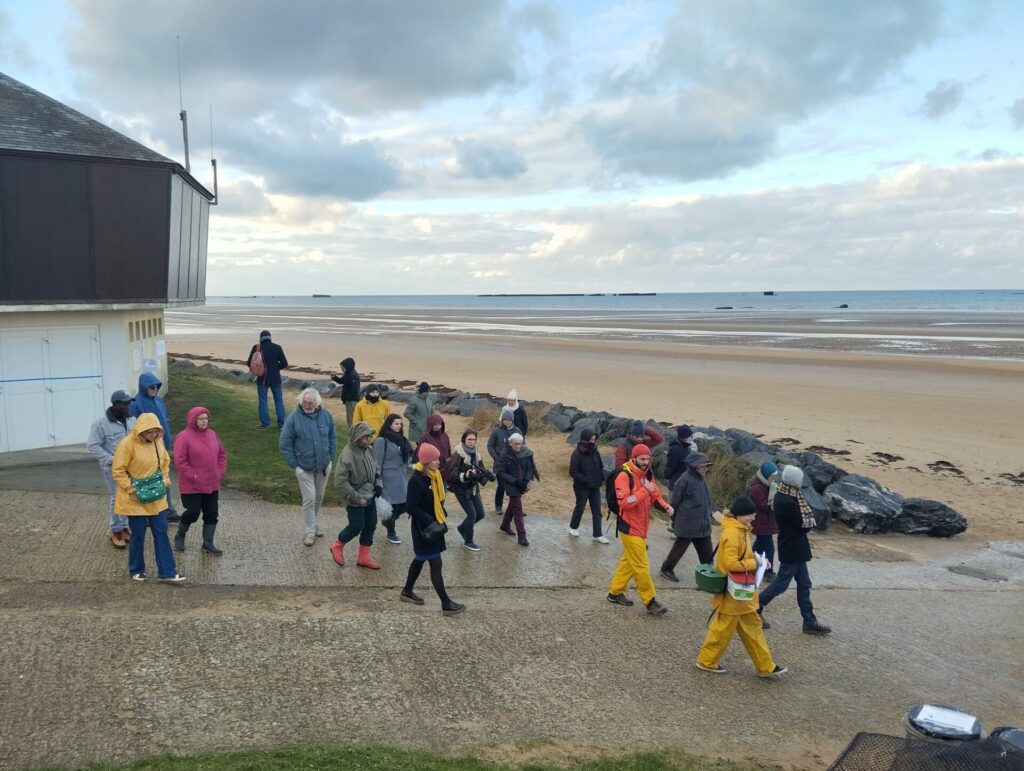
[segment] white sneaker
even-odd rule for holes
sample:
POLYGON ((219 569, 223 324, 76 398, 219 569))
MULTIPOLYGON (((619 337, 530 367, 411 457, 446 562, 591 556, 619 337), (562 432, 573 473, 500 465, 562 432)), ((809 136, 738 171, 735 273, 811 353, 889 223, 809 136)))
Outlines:
POLYGON ((311 534, 307 534, 304 539, 303 542, 305 546, 310 547, 314 545, 315 535, 311 534))
POLYGON ((172 584, 182 583, 186 581, 186 577, 176 574, 172 577, 163 578, 157 579, 161 582, 166 583, 174 583, 172 584))
POLYGON ((602 536, 593 537, 593 541, 603 544, 608 544, 611 542, 606 537, 602 535, 602 536))
POLYGON ((575 529, 570 527, 568 530, 569 534, 574 537, 579 537, 579 529, 575 529))

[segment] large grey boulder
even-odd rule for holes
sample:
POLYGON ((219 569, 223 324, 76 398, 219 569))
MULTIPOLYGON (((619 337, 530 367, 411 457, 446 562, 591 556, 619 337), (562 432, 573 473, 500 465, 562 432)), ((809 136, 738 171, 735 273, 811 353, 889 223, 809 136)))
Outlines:
POLYGON ((465 416, 469 416, 473 414, 481 407, 492 407, 493 403, 489 399, 481 397, 476 397, 472 394, 468 393, 464 393, 448 402, 448 406, 455 407, 460 415, 465 416))
POLYGON ((826 530, 831 520, 831 510, 829 505, 822 496, 805 477, 804 484, 801 489, 801 493, 811 508, 815 521, 815 529, 820 530, 826 530))
POLYGON ((753 452, 760 452, 765 455, 769 455, 777 452, 777 449, 748 432, 739 429, 729 428, 724 432, 730 441, 732 451, 738 455, 744 455, 753 452))
POLYGON ((902 513, 904 499, 901 495, 866 477, 854 474, 850 474, 829 486, 822 495, 830 509, 833 517, 843 522, 856 532, 869 534, 890 532, 896 520, 902 513))
POLYGON ((572 445, 576 445, 580 440, 580 436, 583 430, 588 428, 594 431, 597 435, 601 434, 605 421, 603 417, 583 417, 572 424, 571 430, 566 440, 567 444, 572 445))
POLYGON ((945 504, 933 500, 918 498, 908 498, 903 503, 901 512, 893 524, 893 531, 910 534, 924 534, 934 537, 949 537, 965 531, 969 525, 967 519, 945 504))
POLYGON ((314 388, 316 390, 322 395, 328 395, 340 387, 331 380, 317 380, 312 383, 310 387, 314 388))
POLYGON ((616 439, 624 439, 630 426, 633 421, 627 418, 613 417, 608 421, 606 426, 600 437, 601 442, 609 442, 616 439))
POLYGON ((406 404, 411 401, 415 393, 408 391, 396 390, 388 391, 387 398, 389 402, 401 404, 406 404))
POLYGON ((803 451, 795 454, 796 464, 801 467, 804 473, 805 479, 809 479, 815 490, 821 493, 830 485, 847 475, 847 471, 825 460, 815 452, 803 451))
POLYGON ((172 359, 170 362, 170 366, 184 369, 191 368, 195 368, 195 365, 193 361, 186 359, 172 359))
POLYGON ((562 405, 561 403, 556 403, 551 405, 547 412, 542 419, 545 423, 550 424, 560 431, 567 432, 572 428, 573 421, 581 414, 581 411, 574 407, 562 405))

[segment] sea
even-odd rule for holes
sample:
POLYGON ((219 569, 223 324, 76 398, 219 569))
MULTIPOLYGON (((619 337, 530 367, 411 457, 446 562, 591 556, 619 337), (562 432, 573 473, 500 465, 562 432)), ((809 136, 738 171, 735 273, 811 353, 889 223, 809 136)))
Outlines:
POLYGON ((315 331, 330 334, 437 336, 535 337, 730 346, 1007 360, 1024 360, 1024 290, 995 289, 989 290, 939 290, 754 292, 552 295, 548 294, 516 295, 238 296, 209 297, 205 305, 167 311, 168 336, 234 334, 240 326, 257 328, 272 326, 277 338, 283 333, 315 331))

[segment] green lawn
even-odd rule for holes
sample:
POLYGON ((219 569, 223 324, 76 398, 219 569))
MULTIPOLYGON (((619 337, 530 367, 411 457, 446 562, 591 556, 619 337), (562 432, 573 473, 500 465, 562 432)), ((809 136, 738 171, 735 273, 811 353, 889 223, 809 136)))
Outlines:
MULTIPOLYGON (((211 411, 211 427, 216 431, 228 454, 228 469, 224 484, 230 487, 249 492, 263 499, 278 503, 301 503, 294 472, 287 466, 278 448, 279 432, 276 427, 266 430, 258 429, 255 388, 230 377, 192 369, 172 368, 170 378, 171 392, 166 401, 173 431, 177 432, 183 428, 188 410, 193 406, 202 405, 211 411)), ((347 439, 347 427, 335 419, 339 454, 347 439)), ((337 503, 333 483, 327 486, 325 502, 332 504, 337 503)), ((297 397, 294 390, 285 390, 285 399, 291 403, 297 397)))
MULTIPOLYGON (((521 771, 541 771, 560 768, 549 764, 501 765, 487 763, 468 758, 447 757, 432 753, 414 752, 385 748, 297 748, 265 751, 247 751, 179 757, 165 756, 152 758, 125 765, 89 765, 86 771, 111 771, 129 769, 136 771, 285 771, 326 771, 336 769, 378 769, 392 771, 442 770, 447 771, 499 771, 506 769, 521 771)), ((758 767, 749 765, 707 760, 680 753, 662 751, 594 761, 571 767, 588 771, 755 771, 758 767)))

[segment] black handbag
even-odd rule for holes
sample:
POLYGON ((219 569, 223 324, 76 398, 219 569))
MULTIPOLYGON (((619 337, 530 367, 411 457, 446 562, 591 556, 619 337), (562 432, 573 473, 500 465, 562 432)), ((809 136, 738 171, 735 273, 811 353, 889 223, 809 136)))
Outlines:
POLYGON ((437 541, 447 533, 448 528, 446 523, 442 523, 435 520, 426 527, 421 528, 421 533, 424 540, 428 543, 433 543, 437 541))

